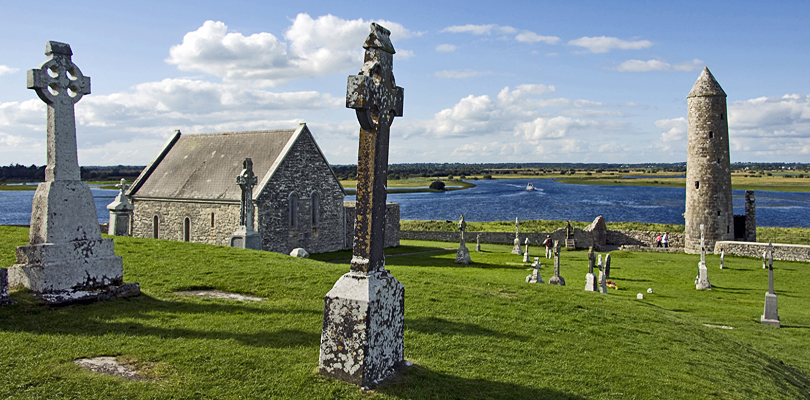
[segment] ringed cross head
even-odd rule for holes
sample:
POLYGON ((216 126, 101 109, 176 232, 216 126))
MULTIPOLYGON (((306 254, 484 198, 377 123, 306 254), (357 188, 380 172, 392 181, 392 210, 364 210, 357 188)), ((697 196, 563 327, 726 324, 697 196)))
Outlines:
POLYGON ((39 68, 27 70, 27 88, 35 90, 41 100, 50 105, 61 103, 67 105, 72 105, 79 101, 84 94, 90 94, 90 78, 83 75, 81 71, 71 60, 72 52, 69 44, 52 41, 48 41, 46 45, 46 61, 39 68))

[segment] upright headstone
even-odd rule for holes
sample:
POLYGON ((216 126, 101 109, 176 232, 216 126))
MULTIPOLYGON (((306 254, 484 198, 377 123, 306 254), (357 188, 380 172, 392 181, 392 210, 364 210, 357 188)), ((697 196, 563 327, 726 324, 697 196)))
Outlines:
POLYGON ((594 257, 593 247, 590 247, 588 253, 589 271, 586 275, 586 280, 585 291, 597 291, 597 280, 596 276, 593 271, 594 271, 595 255, 594 257))
POLYGON ((243 169, 240 174, 236 177, 236 183, 241 187, 240 216, 240 222, 239 226, 232 236, 230 243, 231 247, 243 248, 257 250, 262 250, 262 242, 261 237, 258 232, 254 230, 254 217, 253 190, 254 186, 258 184, 258 179, 254 174, 252 169, 253 165, 251 158, 246 158, 243 162, 243 169))
POLYGON ((767 269, 767 251, 768 250, 764 251, 762 256, 763 264, 763 269, 767 269))
POLYGON ((563 286, 565 286, 565 281, 560 275, 560 246, 559 241, 554 241, 554 276, 549 279, 549 284, 553 284, 563 286))
POLYGON ((770 241, 767 252, 768 253, 769 275, 769 290, 765 296, 765 302, 764 313, 761 317, 761 323, 764 324, 779 327, 781 326, 778 311, 777 296, 774 291, 773 266, 773 246, 770 241))
POLYGON ((466 230, 466 223, 462 214, 460 218, 459 224, 460 236, 460 246, 457 251, 457 256, 454 263, 467 265, 471 263, 471 261, 468 249, 466 248, 464 234, 466 230))
POLYGON ((720 269, 724 269, 724 260, 725 256, 724 249, 721 249, 720 260, 720 269))
POLYGON ((522 254, 519 237, 519 221, 517 217, 516 216, 515 225, 515 234, 514 245, 512 250, 512 254, 516 254, 518 255, 522 254))
POLYGON ((392 374, 404 360, 404 286, 385 269, 384 244, 386 201, 386 189, 390 127, 394 117, 403 115, 403 89, 395 85, 392 69, 394 49, 389 37, 390 31, 372 22, 371 31, 365 43, 364 63, 360 73, 348 78, 346 106, 355 109, 360 126, 359 140, 356 218, 351 271, 341 277, 325 297, 324 319, 319 356, 319 373, 365 387, 381 381, 392 374))
POLYGON ((14 287, 25 286, 49 304, 59 304, 77 301, 103 300, 111 298, 138 295, 140 291, 138 284, 123 284, 122 258, 114 254, 114 245, 112 239, 102 239, 92 193, 88 185, 81 181, 77 155, 74 104, 90 91, 90 81, 71 60, 72 52, 68 44, 50 41, 46 45, 46 61, 36 69, 28 70, 27 87, 36 91, 38 97, 47 104, 47 163, 44 182, 38 185, 33 201, 28 245, 17 247, 17 263, 9 269, 9 286, 14 287))
POLYGON ((8 304, 12 302, 9 297, 8 283, 8 279, 7 270, 4 268, 0 268, 0 305, 8 304))
POLYGON ((529 283, 544 283, 543 279, 542 278, 539 273, 539 270, 542 266, 539 260, 539 258, 535 258, 535 260, 533 264, 532 263, 533 270, 532 275, 530 275, 526 277, 526 281, 529 283))
POLYGON ((528 236, 525 240, 525 250, 523 258, 523 262, 525 263, 530 262, 529 245, 529 239, 528 236))
POLYGON ((128 187, 124 178, 121 178, 120 183, 114 186, 119 189, 119 193, 112 203, 108 204, 106 208, 109 210, 109 219, 108 234, 118 236, 129 236, 131 232, 131 223, 134 207, 126 195, 125 192, 128 187))
POLYGON ((700 238, 701 252, 701 259, 699 263, 699 273, 696 280, 696 290, 711 290, 711 285, 708 279, 708 272, 705 260, 706 249, 705 246, 705 238, 703 233, 704 229, 703 225, 700 225, 701 239, 700 238))
POLYGON ((602 263, 602 257, 600 254, 598 257, 598 264, 600 273, 599 276, 599 292, 602 293, 607 293, 607 288, 606 281, 607 279, 605 273, 605 268, 603 264, 602 263))
POLYGON ((476 237, 476 251, 479 252, 481 251, 480 242, 480 234, 477 234, 476 237))
POLYGON ((605 275, 606 279, 610 279, 611 258, 611 257, 610 253, 605 256, 605 267, 604 265, 605 275))

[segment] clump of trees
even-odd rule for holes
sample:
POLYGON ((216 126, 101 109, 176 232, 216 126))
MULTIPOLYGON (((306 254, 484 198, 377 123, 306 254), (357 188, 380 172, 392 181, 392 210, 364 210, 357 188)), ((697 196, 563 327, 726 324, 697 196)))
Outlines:
POLYGON ((441 181, 434 181, 429 185, 429 189, 436 190, 444 190, 445 188, 445 183, 441 181))

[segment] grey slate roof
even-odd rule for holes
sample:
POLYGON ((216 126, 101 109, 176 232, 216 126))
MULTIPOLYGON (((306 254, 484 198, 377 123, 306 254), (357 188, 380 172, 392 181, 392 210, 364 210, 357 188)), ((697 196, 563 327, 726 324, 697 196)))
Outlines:
POLYGON ((134 183, 128 194, 141 197, 173 198, 215 200, 232 200, 239 201, 241 197, 241 189, 235 182, 243 167, 244 158, 251 158, 253 162, 253 170, 260 184, 254 189, 254 197, 258 195, 259 190, 277 165, 277 160, 285 155, 288 146, 306 126, 302 124, 297 129, 203 134, 176 134, 163 150, 143 172, 134 183))

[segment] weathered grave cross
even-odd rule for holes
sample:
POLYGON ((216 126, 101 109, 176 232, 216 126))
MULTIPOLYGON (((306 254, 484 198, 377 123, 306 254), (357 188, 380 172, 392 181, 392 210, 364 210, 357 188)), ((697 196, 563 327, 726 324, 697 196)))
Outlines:
POLYGON ((389 138, 391 125, 395 116, 403 116, 403 88, 396 86, 393 71, 393 56, 395 51, 389 37, 391 31, 372 22, 371 32, 364 45, 365 51, 364 64, 359 74, 348 77, 346 107, 355 109, 358 120, 361 126, 359 142, 357 187, 356 196, 356 218, 351 271, 368 272, 384 269, 384 237, 389 138))
POLYGON ((90 94, 90 78, 83 76, 80 70, 71 60, 72 51, 69 45, 64 43, 49 41, 46 46, 46 61, 37 69, 29 70, 27 74, 27 88, 35 90, 39 98, 47 104, 47 165, 45 173, 46 182, 61 180, 80 181, 80 172, 77 157, 76 132, 74 110, 74 105, 86 94, 90 94))
POLYGON ((240 224, 246 227, 247 231, 253 231, 253 218, 254 220, 252 197, 253 188, 258 182, 257 178, 252 171, 253 165, 251 158, 246 158, 243 162, 243 169, 236 181, 242 190, 241 197, 240 224))
POLYGON ((119 189, 120 193, 118 194, 123 196, 127 188, 128 188, 132 185, 127 185, 126 183, 126 179, 122 178, 120 181, 120 183, 115 185, 115 187, 119 189))

